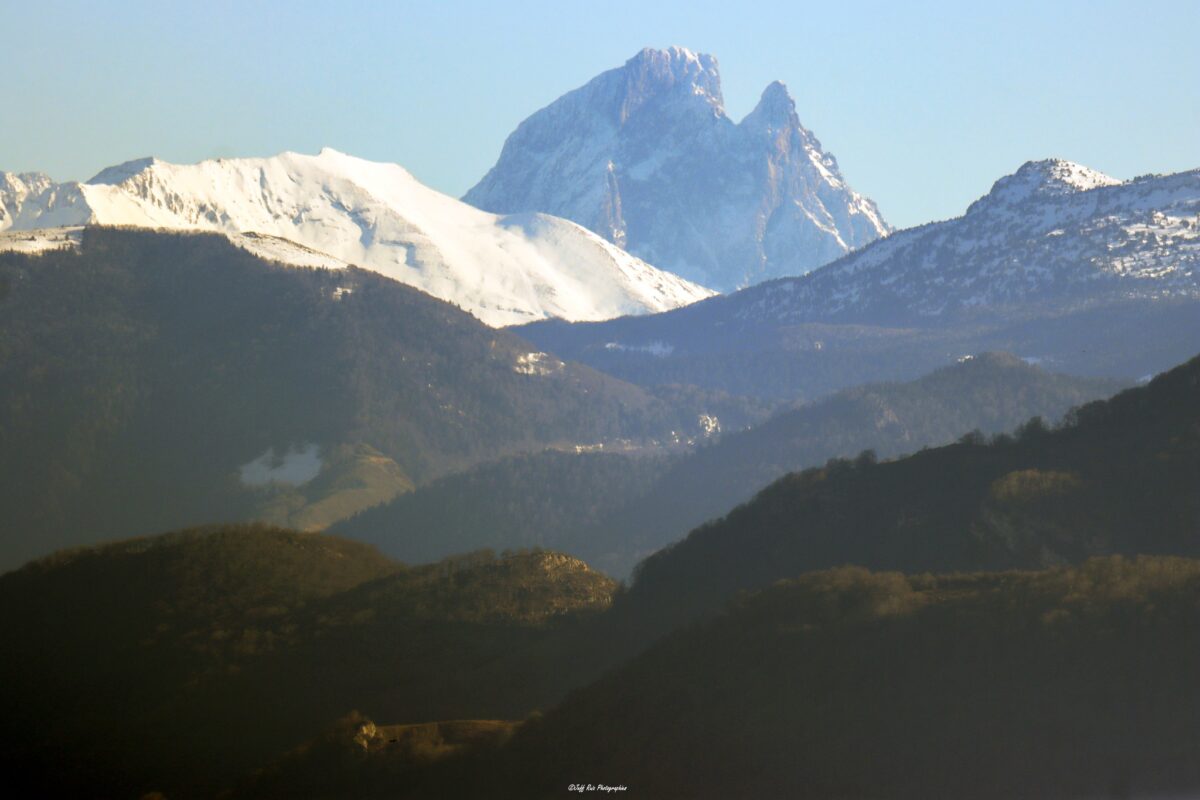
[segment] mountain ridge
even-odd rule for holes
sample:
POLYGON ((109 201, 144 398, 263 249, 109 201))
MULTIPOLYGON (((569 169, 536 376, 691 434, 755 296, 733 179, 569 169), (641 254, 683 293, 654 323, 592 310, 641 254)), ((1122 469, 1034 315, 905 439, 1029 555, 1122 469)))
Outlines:
POLYGON ((1063 288, 1091 289, 1088 282, 1160 281, 1145 291, 1135 284, 1107 287, 1074 301, 1074 305, 1092 304, 1109 296, 1154 296, 1165 292, 1200 297, 1200 275, 1194 267, 1200 260, 1200 215, 1200 169, 1159 176, 1146 176, 1122 182, 1066 160, 1047 159, 1027 162, 1013 173, 997 180, 987 194, 971 204, 963 215, 897 232, 800 279, 782 279, 741 293, 741 302, 771 303, 766 296, 776 291, 799 296, 794 300, 780 297, 776 313, 792 321, 879 321, 889 301, 901 311, 892 318, 935 320, 957 310, 1015 311, 1009 306, 1018 301, 1044 302, 1043 293, 1056 288, 1060 303, 1072 302, 1063 288), (1077 252, 1060 257, 1041 239, 1054 239, 1070 234, 1091 239, 1077 244, 1077 252), (965 294, 976 281, 1006 278, 1006 272, 1016 276, 983 296, 965 294), (952 264, 951 253, 961 258, 993 259, 981 265, 990 273, 954 264, 956 273, 934 269, 952 264), (939 298, 931 286, 959 281, 960 297, 939 298), (1036 264, 1045 259, 1066 275, 1019 267, 1021 256, 1036 264), (1136 250, 1139 240, 1156 240, 1130 259, 1122 259, 1119 249, 1136 250), (859 273, 870 276, 883 271, 872 287, 853 280, 859 273), (1161 238, 1178 250, 1158 259, 1161 238), (883 296, 862 301, 861 295, 873 287, 883 296), (914 265, 887 262, 912 254, 914 265), (888 295, 881 290, 891 285, 907 292, 888 295), (1025 252, 1003 258, 1003 254, 1024 246, 1025 252), (920 271, 933 275, 918 283, 920 271), (1022 288, 1016 278, 1025 278, 1029 288, 1022 288), (1058 286, 1065 278, 1072 286, 1058 286))
POLYGON ((672 461, 656 462, 613 455, 540 454, 492 462, 439 480, 335 524, 330 532, 369 543, 402 560, 425 562, 462 550, 540 545, 575 555, 615 577, 626 577, 639 560, 681 538, 706 521, 720 518, 786 473, 823 464, 832 458, 852 458, 869 449, 878 458, 892 458, 926 447, 946 444, 973 431, 985 436, 1009 431, 1036 415, 1055 422, 1075 406, 1110 395, 1129 385, 1127 381, 1088 379, 1050 373, 1007 354, 990 353, 946 366, 912 382, 858 386, 801 407, 784 410, 745 430, 733 430, 672 461))
POLYGON ((809 397, 871 380, 911 378, 953 357, 999 349, 1043 361, 1058 371, 1094 375, 1149 375, 1171 366, 1200 349, 1200 333, 1192 321, 1200 300, 1200 169, 1121 182, 1061 159, 1028 163, 998 181, 961 216, 897 231, 804 276, 776 279, 666 313, 585 324, 533 323, 518 332, 542 346, 637 383, 687 382, 712 388, 809 397))
POLYGON ((1056 428, 1035 417, 1008 436, 967 436, 955 444, 922 451, 894 461, 840 460, 779 479, 723 518, 698 527, 684 539, 641 562, 631 589, 624 597, 633 619, 648 620, 658 616, 666 631, 689 619, 711 615, 739 591, 765 587, 775 580, 844 564, 912 573, 1045 568, 1077 563, 1094 556, 1150 554, 1195 557, 1200 554, 1196 523, 1200 516, 1200 497, 1194 490, 1200 467, 1200 355, 1142 385, 1077 408, 1056 428))
POLYGON ((287 152, 268 158, 215 159, 182 166, 151 157, 107 167, 86 183, 55 184, 44 176, 0 174, 0 230, 26 230, 95 224, 219 232, 236 237, 257 234, 278 237, 332 256, 337 261, 362 266, 457 304, 491 325, 506 325, 551 316, 594 319, 669 308, 709 296, 711 292, 643 262, 571 222, 542 214, 497 216, 480 211, 423 185, 400 165, 369 162, 325 148, 316 156, 287 152))
POLYGON ((834 158, 823 151, 817 138, 801 125, 785 85, 778 81, 769 84, 754 111, 737 123, 725 113, 716 58, 678 47, 661 50, 645 48, 620 67, 603 73, 528 117, 509 137, 495 166, 463 197, 467 202, 495 212, 540 211, 570 218, 623 247, 692 280, 726 291, 771 277, 804 272, 890 231, 874 204, 848 187, 834 158))

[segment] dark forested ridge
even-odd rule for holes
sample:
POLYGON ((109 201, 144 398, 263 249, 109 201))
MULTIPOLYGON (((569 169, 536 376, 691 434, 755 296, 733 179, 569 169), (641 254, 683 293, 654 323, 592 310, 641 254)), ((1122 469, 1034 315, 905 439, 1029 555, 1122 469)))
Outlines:
POLYGON ((714 443, 669 462, 596 455, 546 454, 509 459, 449 477, 361 514, 333 528, 340 535, 375 543, 384 551, 406 560, 431 560, 462 550, 538 545, 574 554, 613 576, 627 576, 638 561, 707 520, 722 515, 783 474, 870 449, 885 458, 952 441, 974 429, 988 434, 1010 430, 1034 415, 1056 420, 1072 407, 1114 393, 1125 384, 1120 381, 1055 375, 1005 354, 983 354, 908 383, 877 384, 844 391, 817 403, 780 413, 762 425, 724 435, 714 443))
POLYGON ((565 548, 611 574, 624 576, 640 560, 706 521, 725 514, 786 473, 822 464, 830 458, 852 457, 869 450, 879 458, 890 458, 925 447, 946 444, 972 431, 990 434, 1009 431, 1034 415, 1055 421, 1075 406, 1113 394, 1127 384, 1123 381, 1055 375, 1009 355, 989 353, 943 368, 912 382, 874 384, 844 391, 812 404, 782 412, 763 424, 731 434, 676 461, 651 489, 580 535, 582 550, 565 548))
POLYGON ((0 567, 66 545, 208 522, 263 517, 304 525, 322 525, 447 471, 511 452, 608 441, 663 442, 700 435, 699 407, 673 404, 586 368, 550 359, 532 371, 526 360, 533 348, 513 335, 488 328, 449 304, 364 270, 310 270, 268 264, 215 235, 87 228, 81 247, 38 255, 0 254, 0 279, 9 289, 0 299, 0 546, 0 567), (250 489, 239 480, 239 466, 310 447, 332 470, 323 483, 297 492, 280 486, 250 489))
POLYGON ((687 538, 643 561, 627 598, 632 616, 669 628, 696 615, 716 611, 738 590, 759 588, 802 572, 845 564, 906 571, 1031 568, 1078 562, 1090 556, 1114 553, 1200 555, 1200 357, 1139 387, 1076 409, 1062 427, 1051 431, 1039 418, 990 443, 981 436, 891 462, 836 460, 826 466, 786 476, 722 519, 695 530, 687 538))
POLYGON ((463 556, 420 568, 406 567, 361 544, 319 534, 302 534, 258 525, 195 530, 58 553, 0 577, 0 737, 0 763, 13 786, 26 779, 32 796, 137 796, 160 789, 172 797, 210 797, 242 774, 316 735, 354 708, 396 724, 476 716, 518 718, 562 695, 572 668, 577 619, 608 607, 616 584, 573 558, 541 551, 463 556))
POLYGON ((558 798, 571 783, 625 785, 624 796, 651 798, 832 797, 956 798, 1190 796, 1200 785, 1200 624, 1200 562, 1167 557, 1126 560, 1114 556, 1047 572, 908 576, 849 568, 813 573, 754 594, 714 621, 669 637, 630 663, 571 696, 559 707, 522 727, 506 746, 429 772, 429 782, 408 796, 558 798))
POLYGON ((343 537, 372 543, 390 555, 403 560, 419 562, 436 560, 451 554, 485 548, 544 547, 584 557, 595 543, 587 535, 606 517, 654 489, 655 482, 669 466, 671 459, 596 453, 546 452, 512 457, 447 476, 387 504, 368 509, 332 527, 329 531, 343 537))
POLYGON ((408 568, 363 545, 328 536, 260 528, 199 531, 68 551, 0 577, 0 641, 22 657, 0 660, 0 704, 7 774, 36 781, 43 794, 164 792, 173 797, 205 797, 236 783, 243 796, 416 797, 543 797, 580 781, 621 785, 645 797, 812 796, 1088 797, 1190 791, 1200 786, 1200 702, 1194 677, 1200 665, 1200 565, 1176 556, 1200 554, 1200 358, 1135 389, 1080 407, 1059 430, 1034 421, 989 444, 982 435, 891 462, 841 461, 783 478, 746 505, 645 561, 628 591, 573 558, 543 551, 465 556, 408 568), (1047 567, 1043 572, 931 575, 924 572, 1047 567), (1096 556, 1111 553, 1151 554, 1136 560, 1096 556), (859 567, 913 572, 874 575, 859 567))

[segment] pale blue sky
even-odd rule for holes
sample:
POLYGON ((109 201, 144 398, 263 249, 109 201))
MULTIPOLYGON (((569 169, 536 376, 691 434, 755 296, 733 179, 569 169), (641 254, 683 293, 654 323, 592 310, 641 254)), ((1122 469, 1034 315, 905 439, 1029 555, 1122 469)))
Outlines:
POLYGON ((0 73, 5 77, 0 119, 0 170, 44 170, 57 179, 85 179, 107 165, 149 154, 184 163, 209 157, 316 151, 325 144, 363 157, 398 162, 435 188, 459 196, 493 164, 505 137, 524 117, 607 68, 618 66, 643 46, 681 45, 719 57, 728 112, 737 119, 749 111, 768 82, 782 78, 793 91, 801 119, 836 156, 852 186, 876 200, 888 220, 901 227, 958 214, 996 179, 1029 159, 1059 155, 1123 178, 1200 167, 1200 2, 823 2, 521 2, 197 2, 19 2, 0 0, 0 73))

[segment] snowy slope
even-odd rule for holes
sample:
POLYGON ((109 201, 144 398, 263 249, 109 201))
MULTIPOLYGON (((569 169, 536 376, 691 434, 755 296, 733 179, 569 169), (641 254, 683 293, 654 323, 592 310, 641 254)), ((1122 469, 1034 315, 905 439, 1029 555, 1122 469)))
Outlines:
POLYGON ((896 232, 806 276, 771 281, 665 313, 582 324, 538 322, 517 331, 539 348, 645 385, 676 383, 780 397, 811 396, 869 380, 903 379, 963 355, 1003 349, 1076 374, 1142 376, 1159 371, 1200 352, 1200 170, 1120 181, 1068 161, 1032 161, 999 181, 961 217, 896 232))
POLYGON ((739 294, 729 308, 737 318, 792 322, 805 321, 934 322, 981 315, 1018 317, 1029 312, 1069 310, 1111 300, 1135 298, 1200 297, 1200 170, 1122 182, 1072 162, 1053 159, 1026 163, 1018 171, 997 181, 989 193, 971 205, 962 217, 901 231, 806 277, 772 282, 739 294))
POLYGON ((802 274, 890 231, 874 204, 848 187, 835 160, 800 122, 792 99, 780 81, 768 85, 757 107, 738 124, 725 113, 716 58, 675 47, 665 50, 645 49, 619 68, 604 73, 527 118, 507 140, 497 164, 463 199, 481 208, 500 213, 540 211, 572 219, 631 252, 676 273, 721 290, 731 290, 769 278, 802 274))
MULTIPOLYGON (((282 238, 255 233, 225 234, 229 241, 259 258, 292 266, 327 269, 345 269, 348 264, 327 254, 282 238)), ((28 230, 12 229, 0 232, 0 252, 12 252, 34 254, 59 249, 80 249, 82 245, 84 226, 74 226, 32 229, 28 230)))
POLYGON ((282 260, 306 266, 336 266, 347 262, 371 269, 463 307, 491 325, 509 325, 553 316, 582 321, 666 310, 707 297, 712 292, 650 266, 569 221, 538 214, 499 216, 480 211, 423 185, 398 165, 369 162, 327 149, 315 156, 287 153, 263 159, 219 159, 183 166, 148 158, 108 168, 85 184, 54 184, 43 176, 0 174, 0 229, 24 230, 86 224, 123 225, 261 235, 237 241, 260 255, 265 247, 282 260), (266 239, 273 236, 303 246, 298 250, 266 239))
POLYGON ((77 249, 81 243, 83 227, 42 228, 31 230, 10 230, 0 231, 0 252, 12 252, 32 254, 61 249, 77 249))
MULTIPOLYGON (((1200 318, 1188 319, 1200 301, 1200 169, 1169 175, 1152 175, 1124 182, 1066 160, 1032 161, 999 181, 960 217, 899 231, 800 278, 781 278, 665 313, 586 324, 536 323, 517 332, 542 348, 628 379, 716 386, 737 367, 749 372, 738 379, 748 386, 766 373, 779 373, 797 363, 793 354, 810 351, 822 357, 797 371, 815 375, 912 338, 913 370, 978 349, 1007 349, 1038 357, 1054 353, 1060 368, 1072 363, 1093 374, 1143 374, 1194 354, 1200 340, 1200 318), (728 360, 714 359, 712 369, 703 366, 712 354, 732 354, 728 360), (747 353, 769 354, 757 362, 747 353)), ((803 375, 785 386, 809 385, 803 375)))

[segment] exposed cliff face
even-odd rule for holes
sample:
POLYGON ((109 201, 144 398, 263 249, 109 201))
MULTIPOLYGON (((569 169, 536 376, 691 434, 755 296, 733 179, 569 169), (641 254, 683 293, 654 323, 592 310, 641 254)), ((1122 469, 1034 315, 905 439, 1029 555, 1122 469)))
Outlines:
POLYGON ((725 291, 773 277, 802 274, 890 231, 872 202, 847 187, 835 160, 800 122, 792 99, 780 81, 768 85, 757 107, 739 124, 725 113, 716 58, 679 48, 642 50, 622 67, 603 74, 532 115, 509 138, 495 167, 463 198, 478 207, 501 213, 540 211, 570 218, 626 249, 683 276, 725 291))
POLYGON ((57 184, 44 173, 23 173, 17 174, 0 172, 0 231, 15 229, 27 230, 80 224, 90 213, 86 201, 78 184, 57 184))

